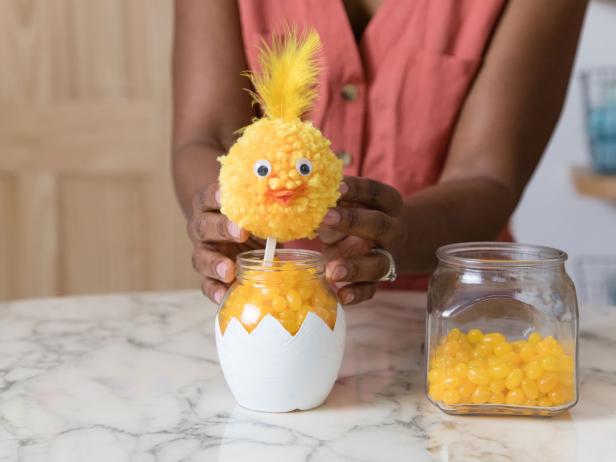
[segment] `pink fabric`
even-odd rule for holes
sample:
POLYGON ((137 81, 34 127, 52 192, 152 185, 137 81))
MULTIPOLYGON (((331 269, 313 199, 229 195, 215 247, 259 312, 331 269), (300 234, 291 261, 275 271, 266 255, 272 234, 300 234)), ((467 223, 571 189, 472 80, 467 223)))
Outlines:
POLYGON ((480 65, 490 37, 506 0, 384 0, 365 30, 358 46, 341 0, 239 0, 241 21, 246 54, 250 69, 257 67, 257 48, 262 39, 269 39, 272 32, 279 32, 283 24, 314 27, 320 34, 324 47, 325 68, 320 81, 320 96, 310 118, 332 142, 332 150, 350 152, 353 161, 345 168, 345 174, 369 177, 391 185, 407 196, 436 182, 441 172, 457 116, 480 65), (354 84, 359 89, 355 101, 346 101, 340 92, 346 84, 354 84))

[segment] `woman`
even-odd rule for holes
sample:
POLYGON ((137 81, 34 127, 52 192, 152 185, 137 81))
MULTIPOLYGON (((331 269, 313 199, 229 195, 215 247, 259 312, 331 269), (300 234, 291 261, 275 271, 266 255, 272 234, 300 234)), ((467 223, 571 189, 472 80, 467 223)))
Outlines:
POLYGON ((319 233, 327 260, 326 276, 333 282, 345 282, 337 294, 346 305, 371 298, 379 281, 390 269, 390 260, 385 252, 374 252, 375 246, 391 253, 401 274, 398 287, 420 287, 435 263, 435 249, 444 244, 462 241, 508 239, 507 224, 546 146, 562 108, 586 6, 585 0, 348 0, 238 0, 177 0, 174 53, 174 106, 173 169, 178 198, 188 220, 188 232, 194 244, 193 265, 203 276, 202 292, 218 303, 234 278, 234 256, 240 251, 263 245, 220 214, 217 194, 218 156, 228 151, 237 129, 248 124, 255 116, 241 71, 255 66, 257 46, 285 23, 317 28, 323 42, 326 66, 319 89, 321 95, 311 118, 329 139, 346 166, 341 201, 324 219, 319 233))

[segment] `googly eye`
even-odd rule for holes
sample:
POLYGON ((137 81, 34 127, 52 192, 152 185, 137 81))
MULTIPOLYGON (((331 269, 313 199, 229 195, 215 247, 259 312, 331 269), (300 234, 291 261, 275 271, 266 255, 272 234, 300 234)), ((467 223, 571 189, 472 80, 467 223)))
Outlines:
POLYGON ((312 164, 308 159, 302 158, 296 162, 296 169, 299 174, 303 176, 305 176, 309 175, 312 171, 312 164))
POLYGON ((253 166, 253 170, 254 174, 258 177, 263 178, 267 177, 270 173, 272 169, 270 162, 264 159, 263 160, 259 160, 255 162, 253 166))

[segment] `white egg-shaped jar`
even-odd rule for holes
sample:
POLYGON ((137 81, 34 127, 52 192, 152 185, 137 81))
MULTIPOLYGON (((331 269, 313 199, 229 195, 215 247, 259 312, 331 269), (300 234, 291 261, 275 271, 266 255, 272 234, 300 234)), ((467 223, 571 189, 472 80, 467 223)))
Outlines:
POLYGON ((343 356, 346 330, 344 312, 334 293, 325 281, 323 258, 318 252, 288 249, 281 249, 276 251, 276 261, 263 263, 263 251, 250 251, 239 255, 237 259, 236 281, 222 301, 216 320, 216 342, 220 364, 227 383, 236 400, 241 406, 258 411, 281 412, 310 409, 321 405, 327 398, 337 378, 343 356))

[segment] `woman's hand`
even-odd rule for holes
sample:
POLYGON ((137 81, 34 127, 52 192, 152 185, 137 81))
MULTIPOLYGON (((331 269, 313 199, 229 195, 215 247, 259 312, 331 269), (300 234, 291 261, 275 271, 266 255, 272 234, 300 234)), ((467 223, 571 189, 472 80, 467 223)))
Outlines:
POLYGON ((338 295, 344 304, 353 304, 371 298, 376 291, 377 281, 388 273, 389 261, 386 256, 372 251, 376 246, 388 251, 395 257, 398 250, 405 240, 406 233, 401 216, 403 201, 401 195, 395 188, 370 179, 346 176, 341 187, 341 196, 337 207, 329 210, 320 227, 319 236, 326 245, 324 252, 328 262, 326 266, 326 277, 332 282, 345 282, 349 283, 339 290, 338 295))
POLYGON ((194 196, 192 204, 192 215, 188 221, 187 231, 194 246, 192 257, 192 264, 196 271, 203 275, 202 290, 205 295, 216 303, 220 303, 229 285, 235 279, 235 265, 234 260, 237 254, 243 251, 264 247, 262 244, 220 213, 219 191, 218 184, 214 182, 207 185, 194 196))

